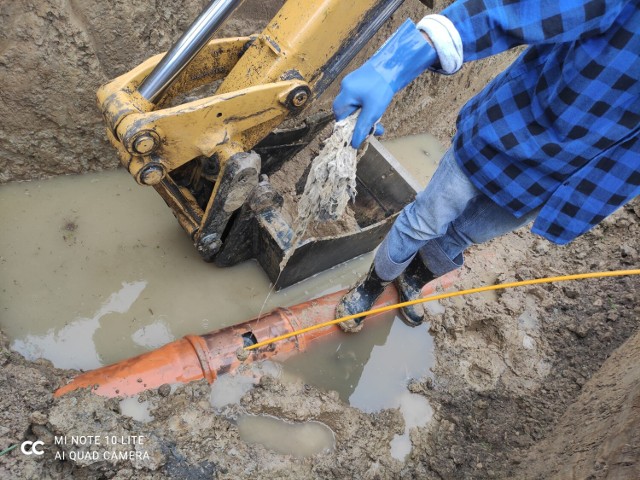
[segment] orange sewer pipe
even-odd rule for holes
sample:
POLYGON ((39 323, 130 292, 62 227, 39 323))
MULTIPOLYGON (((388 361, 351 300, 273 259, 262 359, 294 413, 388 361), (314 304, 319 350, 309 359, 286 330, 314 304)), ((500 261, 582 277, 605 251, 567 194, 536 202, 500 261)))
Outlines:
MULTIPOLYGON (((259 318, 202 335, 188 335, 157 349, 120 362, 78 375, 67 384, 56 391, 53 396, 57 397, 81 388, 91 388, 94 393, 106 397, 122 397, 134 395, 150 389, 157 388, 164 384, 187 383, 204 378, 210 383, 214 382, 218 375, 233 371, 242 363, 236 354, 245 347, 243 334, 253 335, 258 342, 320 323, 332 318, 337 304, 347 290, 343 290, 287 308, 280 307, 259 318)), ((281 359, 295 353, 304 351, 310 342, 341 332, 337 324, 283 340, 249 352, 245 362, 254 362, 277 357, 281 359)), ((374 309, 398 303, 398 295, 394 286, 390 285, 376 303, 374 309)), ((454 276, 450 274, 440 279, 438 283, 446 288, 452 284, 454 276)), ((435 282, 423 288, 423 295, 432 294, 435 290, 435 282)), ((389 317, 394 311, 368 316, 367 322, 374 318, 389 317)))

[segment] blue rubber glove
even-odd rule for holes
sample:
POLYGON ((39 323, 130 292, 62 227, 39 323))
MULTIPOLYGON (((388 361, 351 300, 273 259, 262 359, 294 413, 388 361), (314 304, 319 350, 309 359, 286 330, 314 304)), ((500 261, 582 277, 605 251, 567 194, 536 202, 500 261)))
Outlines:
MULTIPOLYGON (((354 148, 358 148, 365 140, 390 103, 394 95, 437 61, 438 55, 409 18, 400 27, 370 59, 359 68, 348 75, 341 81, 341 90, 333 104, 334 114, 339 121, 354 113, 357 109, 361 109, 355 128, 351 143, 354 148)), ((381 128, 376 128, 377 135, 381 128)))

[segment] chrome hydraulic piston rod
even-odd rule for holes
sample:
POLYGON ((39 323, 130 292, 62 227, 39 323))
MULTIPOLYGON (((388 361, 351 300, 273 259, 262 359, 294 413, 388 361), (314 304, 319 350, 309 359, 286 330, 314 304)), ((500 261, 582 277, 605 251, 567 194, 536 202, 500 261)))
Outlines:
POLYGON ((160 62, 142 83, 139 88, 139 93, 146 99, 153 103, 157 102, 165 91, 189 63, 207 43, 216 31, 236 8, 241 4, 243 0, 213 0, 167 53, 160 62))

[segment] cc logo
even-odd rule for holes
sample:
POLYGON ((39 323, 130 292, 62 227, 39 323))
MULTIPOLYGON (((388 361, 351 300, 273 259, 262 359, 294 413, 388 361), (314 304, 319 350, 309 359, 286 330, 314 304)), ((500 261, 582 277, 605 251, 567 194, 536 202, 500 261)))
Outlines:
POLYGON ((21 449, 22 453, 26 455, 30 455, 34 454, 39 455, 45 454, 43 450, 39 448, 43 446, 45 442, 38 440, 34 442, 30 441, 26 441, 21 444, 21 449))

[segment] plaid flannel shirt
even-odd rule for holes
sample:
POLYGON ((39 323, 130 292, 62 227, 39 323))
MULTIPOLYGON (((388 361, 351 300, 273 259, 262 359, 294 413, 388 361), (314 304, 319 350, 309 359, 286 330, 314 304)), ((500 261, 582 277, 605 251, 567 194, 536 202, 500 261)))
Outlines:
POLYGON ((480 190, 518 217, 537 208, 541 208, 532 230, 556 243, 565 244, 587 231, 640 193, 640 15, 639 0, 624 1, 604 0, 546 0, 541 1, 513 0, 460 0, 451 5, 441 13, 452 21, 462 38, 465 61, 476 60, 522 44, 531 45, 520 57, 462 109, 458 119, 454 150, 461 167, 480 190))

